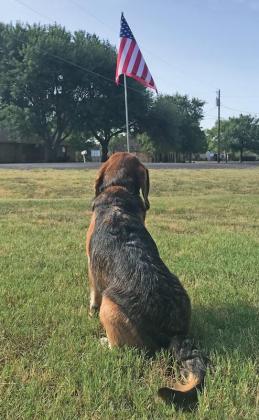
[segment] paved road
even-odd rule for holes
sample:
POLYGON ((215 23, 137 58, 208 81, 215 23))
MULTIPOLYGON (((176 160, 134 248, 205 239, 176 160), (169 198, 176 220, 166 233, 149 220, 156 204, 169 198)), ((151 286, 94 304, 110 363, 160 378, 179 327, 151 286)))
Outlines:
MULTIPOLYGON (((257 162, 244 162, 241 164, 238 162, 231 162, 226 165, 223 161, 219 164, 216 162, 207 162, 185 163, 145 163, 146 166, 151 169, 222 169, 229 168, 234 169, 255 168, 259 168, 259 161, 257 162)), ((100 167, 101 163, 97 162, 93 162, 81 163, 73 162, 75 163, 34 163, 0 164, 0 169, 20 169, 24 170, 37 169, 58 169, 62 170, 67 169, 96 169, 100 167)))

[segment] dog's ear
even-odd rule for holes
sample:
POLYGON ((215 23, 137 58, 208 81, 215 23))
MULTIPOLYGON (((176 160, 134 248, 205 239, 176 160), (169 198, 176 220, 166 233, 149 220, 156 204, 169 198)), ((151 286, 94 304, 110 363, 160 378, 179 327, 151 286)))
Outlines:
POLYGON ((149 180, 149 171, 143 165, 144 172, 143 170, 140 182, 140 186, 142 193, 146 209, 147 211, 150 207, 150 204, 148 198, 150 185, 149 180))
POLYGON ((99 172, 95 181, 95 197, 96 197, 101 193, 102 189, 104 176, 106 167, 102 166, 99 172))

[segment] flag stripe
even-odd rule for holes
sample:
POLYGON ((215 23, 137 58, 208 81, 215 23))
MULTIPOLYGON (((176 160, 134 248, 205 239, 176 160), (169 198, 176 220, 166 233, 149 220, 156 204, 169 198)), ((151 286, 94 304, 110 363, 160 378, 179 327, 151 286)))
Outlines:
POLYGON ((141 56, 140 64, 139 65, 136 75, 141 78, 142 73, 144 68, 145 62, 143 56, 141 56))
POLYGON ((129 63, 127 71, 130 73, 133 71, 133 67, 136 61, 137 55, 139 51, 139 48, 137 44, 135 43, 134 51, 133 52, 130 60, 129 63))
POLYGON ((124 49, 127 39, 125 38, 121 38, 120 41, 119 49, 118 54, 117 60, 116 73, 116 81, 118 84, 120 72, 120 65, 122 53, 124 49))
POLYGON ((145 78, 148 83, 151 82, 152 77, 150 72, 148 70, 148 73, 146 77, 147 78, 145 78))
POLYGON ((156 86, 142 54, 130 29, 122 13, 121 20, 120 41, 117 60, 116 73, 116 82, 118 85, 120 75, 123 74, 133 78, 145 86, 157 90, 156 86))
POLYGON ((128 70, 128 66, 134 49, 135 45, 136 44, 134 40, 131 40, 130 46, 127 52, 127 53, 122 70, 122 73, 124 73, 128 70))
POLYGON ((121 53, 120 63, 119 64, 119 70, 118 74, 123 74, 123 72, 122 70, 124 65, 125 59, 126 61, 127 54, 131 44, 131 40, 130 39, 126 39, 126 42, 123 49, 121 53))
POLYGON ((139 66, 142 56, 140 50, 139 50, 137 55, 136 60, 133 67, 132 72, 133 75, 137 75, 136 74, 138 70, 139 66))
POLYGON ((153 88, 157 91, 156 87, 154 83, 154 81, 152 84, 147 82, 144 80, 140 78, 135 75, 129 74, 125 74, 128 76, 133 78, 139 82, 140 83, 144 85, 145 87, 149 87, 153 88))
POLYGON ((147 67, 146 63, 145 63, 143 71, 141 77, 142 78, 145 80, 147 80, 147 76, 149 72, 147 67))

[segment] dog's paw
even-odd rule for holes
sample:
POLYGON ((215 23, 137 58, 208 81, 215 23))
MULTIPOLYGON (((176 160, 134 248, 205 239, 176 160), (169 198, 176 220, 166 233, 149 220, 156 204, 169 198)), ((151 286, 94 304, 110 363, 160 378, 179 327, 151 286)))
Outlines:
POLYGON ((96 313, 97 314, 100 308, 99 305, 95 304, 91 304, 90 306, 89 313, 89 317, 93 317, 96 313))
POLYGON ((100 341, 101 346, 106 347, 107 347, 111 348, 107 337, 102 337, 101 336, 100 341))

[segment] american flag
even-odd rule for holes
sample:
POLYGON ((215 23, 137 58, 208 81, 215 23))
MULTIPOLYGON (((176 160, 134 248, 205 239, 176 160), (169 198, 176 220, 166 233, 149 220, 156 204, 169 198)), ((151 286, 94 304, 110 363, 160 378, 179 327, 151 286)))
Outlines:
POLYGON ((154 89, 157 93, 157 89, 153 79, 135 39, 127 22, 122 12, 121 18, 120 39, 118 55, 117 59, 116 76, 116 82, 118 85, 120 75, 124 74, 135 79, 139 82, 145 86, 154 89))

